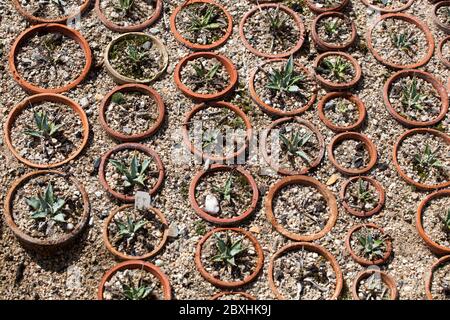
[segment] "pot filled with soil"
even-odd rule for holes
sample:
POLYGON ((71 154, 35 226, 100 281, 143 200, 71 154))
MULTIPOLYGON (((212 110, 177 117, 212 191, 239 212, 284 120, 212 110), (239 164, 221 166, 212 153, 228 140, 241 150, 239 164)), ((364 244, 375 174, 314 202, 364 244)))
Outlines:
POLYGON ((440 41, 438 46, 437 55, 438 57, 444 65, 448 68, 450 68, 450 44, 449 39, 450 41, 450 36, 447 36, 440 41))
POLYGON ((320 14, 326 12, 337 11, 341 11, 348 5, 349 1, 350 0, 306 0, 306 4, 309 9, 314 13, 316 14, 320 14))
POLYGON ((353 282, 352 289, 352 296, 354 300, 398 300, 398 291, 395 280, 390 276, 386 273, 379 270, 369 269, 359 273, 353 282))
POLYGON ((87 117, 84 111, 77 103, 61 95, 55 94, 39 94, 28 97, 13 108, 9 114, 4 129, 5 142, 12 154, 20 161, 29 166, 41 169, 58 167, 75 159, 86 146, 89 135, 89 126, 87 117))
POLYGON ((381 14, 389 13, 393 13, 403 11, 407 9, 412 5, 415 0, 360 0, 368 7, 376 12, 378 12, 381 14))
POLYGON ((425 286, 426 296, 428 300, 450 300, 450 286, 449 282, 450 266, 450 255, 442 257, 432 265, 430 269, 427 273, 425 280, 425 286))
POLYGON ((214 295, 209 299, 212 300, 256 300, 256 298, 250 294, 246 293, 247 292, 233 291, 228 291, 226 292, 220 292, 214 295))
POLYGON ((156 133, 163 123, 165 114, 165 107, 161 96, 154 89, 142 84, 127 84, 116 87, 105 96, 102 101, 99 108, 99 121, 102 126, 109 135, 117 140, 126 142, 142 140, 156 133))
POLYGON ((203 219, 212 223, 223 225, 235 224, 241 222, 249 217, 255 209, 259 196, 258 188, 255 181, 249 172, 240 166, 233 167, 219 164, 214 164, 207 170, 200 170, 195 176, 190 184, 189 193, 189 200, 196 213, 203 219))
POLYGON ((434 22, 437 27, 447 34, 450 33, 450 1, 440 1, 433 6, 432 15, 433 22, 434 22))
POLYGON ((256 238, 250 232, 237 228, 216 228, 207 233, 199 242, 196 249, 195 258, 195 263, 197 268, 203 277, 214 286, 228 288, 236 288, 242 286, 255 280, 263 266, 264 258, 262 249, 256 238))
POLYGON ((314 68, 317 81, 327 90, 345 90, 353 87, 357 84, 361 77, 361 68, 356 60, 347 53, 335 51, 329 51, 319 55, 314 62, 314 68))
POLYGON ((211 0, 188 0, 177 7, 173 12, 170 18, 170 25, 171 31, 174 35, 176 40, 191 49, 196 50, 210 50, 218 47, 224 44, 232 34, 233 24, 232 18, 224 6, 211 0))
POLYGON ((284 236, 296 241, 312 241, 320 238, 329 232, 336 223, 338 212, 336 200, 332 192, 327 189, 327 187, 315 179, 307 176, 298 175, 283 178, 270 187, 265 203, 265 206, 267 218, 275 229, 284 236))
POLYGON ((63 25, 62 24, 41 24, 30 27, 21 33, 16 39, 11 48, 9 56, 9 66, 13 77, 24 90, 33 93, 59 93, 67 91, 75 87, 86 78, 92 63, 92 58, 91 51, 87 42, 83 36, 77 31, 63 25))
POLYGON ((344 14, 339 12, 324 12, 316 17, 312 22, 311 33, 312 38, 317 48, 323 51, 327 51, 346 50, 355 42, 357 33, 356 32, 356 28, 354 22, 344 14))

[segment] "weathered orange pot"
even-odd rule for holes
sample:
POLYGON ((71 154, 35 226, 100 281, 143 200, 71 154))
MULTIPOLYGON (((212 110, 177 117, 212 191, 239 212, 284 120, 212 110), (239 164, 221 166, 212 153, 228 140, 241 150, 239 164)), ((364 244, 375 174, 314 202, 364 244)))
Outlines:
POLYGON ((436 270, 444 264, 448 263, 450 260, 450 255, 449 255, 441 257, 437 262, 433 263, 429 270, 425 275, 425 291, 427 300, 433 300, 432 290, 431 292, 432 286, 433 274, 435 270, 436 270))
POLYGON ((353 282, 352 289, 351 288, 352 294, 352 298, 355 300, 360 300, 358 294, 359 285, 361 281, 368 278, 372 275, 376 273, 380 276, 381 280, 389 287, 390 291, 390 300, 398 300, 398 291, 396 283, 394 279, 386 273, 379 270, 369 269, 363 271, 359 273, 353 282))
POLYGON ((450 1, 439 1, 433 6, 432 13, 432 19, 435 25, 444 32, 448 34, 449 32, 450 34, 450 26, 447 25, 441 22, 438 18, 437 13, 438 9, 444 6, 450 6, 450 1))
POLYGON ((444 57, 443 52, 443 48, 446 43, 450 40, 450 36, 447 36, 440 41, 438 46, 437 55, 438 57, 444 65, 448 68, 450 68, 450 61, 446 58, 444 57))
POLYGON ((352 46, 356 39, 357 34, 356 29, 355 23, 348 17, 344 14, 339 12, 333 11, 328 11, 322 13, 315 18, 312 23, 311 28, 311 36, 316 46, 319 50, 326 51, 334 51, 345 50, 352 46), (336 44, 329 43, 321 39, 318 32, 318 24, 320 20, 329 17, 337 17, 341 19, 346 20, 351 24, 351 34, 349 39, 345 42, 341 44, 336 45, 336 44))

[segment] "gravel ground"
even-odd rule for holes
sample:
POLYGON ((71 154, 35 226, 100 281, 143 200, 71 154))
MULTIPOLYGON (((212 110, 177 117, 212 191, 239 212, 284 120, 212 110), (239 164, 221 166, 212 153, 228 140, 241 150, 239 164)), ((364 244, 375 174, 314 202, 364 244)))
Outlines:
MULTIPOLYGON (((99 282, 104 272, 117 263, 102 242, 101 232, 104 220, 111 210, 121 205, 103 190, 96 175, 92 173, 95 160, 116 144, 99 125, 97 111, 100 101, 115 85, 102 65, 103 50, 115 34, 102 25, 91 6, 82 19, 81 32, 89 42, 95 57, 94 65, 87 80, 65 95, 80 103, 87 112, 92 130, 88 146, 80 157, 59 169, 71 173, 83 183, 89 195, 92 210, 88 229, 72 248, 51 257, 46 257, 23 249, 2 220, 0 228, 0 299, 95 299, 99 282)), ((370 172, 386 189, 386 204, 381 213, 364 220, 381 226, 393 239, 393 257, 381 268, 396 279, 401 299, 424 299, 424 277, 430 265, 437 259, 419 237, 414 225, 414 215, 420 201, 428 193, 417 191, 400 179, 391 161, 392 147, 398 136, 406 130, 389 115, 383 104, 381 93, 384 82, 393 72, 377 62, 368 51, 364 38, 368 21, 377 17, 358 0, 354 0, 345 10, 356 23, 359 39, 351 53, 362 66, 363 79, 353 91, 366 103, 368 118, 361 131, 376 143, 379 155, 377 166, 370 172)), ((179 157, 173 157, 174 151, 183 145, 179 130, 184 120, 184 115, 194 104, 175 88, 173 70, 178 60, 190 51, 176 42, 169 30, 169 15, 181 1, 165 1, 164 17, 145 31, 162 39, 167 46, 170 58, 168 71, 152 85, 163 97, 168 113, 164 126, 152 137, 142 142, 159 152, 166 169, 166 177, 161 190, 153 199, 154 205, 162 210, 171 225, 171 237, 162 252, 149 260, 161 267, 170 279, 176 299, 206 299, 219 290, 204 280, 193 263, 196 244, 201 237, 195 234, 199 219, 189 204, 187 197, 188 186, 196 171, 203 166, 197 162, 178 164, 179 157)), ((280 247, 290 242, 274 230, 266 219, 263 202, 269 186, 279 179, 278 175, 264 175, 268 166, 259 159, 248 161, 245 167, 252 172, 261 191, 260 203, 250 220, 239 227, 252 230, 263 248, 266 257, 263 271, 255 282, 242 288, 259 299, 274 299, 267 280, 268 260, 280 247)), ((3 127, 9 111, 27 95, 12 78, 8 70, 7 55, 14 38, 29 25, 15 10, 10 1, 1 1, 0 6, 0 37, 3 41, 0 69, 0 116, 3 127)), ((355 277, 363 268, 354 262, 344 248, 344 238, 348 230, 361 220, 348 214, 339 203, 339 216, 335 227, 325 236, 315 242, 325 247, 335 255, 343 271, 345 284, 341 298, 350 299, 349 289, 355 277)), ((264 60, 246 51, 238 36, 238 25, 241 18, 253 5, 248 1, 228 0, 220 2, 228 8, 234 20, 233 36, 217 51, 232 59, 238 70, 241 84, 246 86, 249 71, 264 60)), ((2 207, 6 192, 13 180, 32 170, 16 160, 2 143, 0 147, 0 199, 2 207)), ((345 179, 325 157, 319 167, 309 174, 324 183, 335 173, 338 177, 337 181, 329 187, 337 197, 341 184, 345 179)), ((431 22, 431 5, 423 0, 418 0, 407 11, 428 22, 436 42, 445 36, 431 22)), ((245 96, 236 100, 249 103, 240 107, 247 112, 254 128, 265 128, 272 120, 245 96)), ((307 40, 295 59, 310 68, 317 54, 312 44, 307 40)), ((301 117, 314 123, 329 142, 334 134, 320 122, 315 105, 301 117)), ((423 69, 432 73, 447 84, 447 71, 435 55, 423 69)), ((313 14, 304 8, 304 21, 309 34, 313 14)), ((449 118, 447 114, 440 127, 449 132, 449 118)), ((239 93, 247 96, 247 89, 239 93)), ((207 223, 207 231, 214 227, 207 223)), ((321 89, 319 98, 326 93, 321 89)))

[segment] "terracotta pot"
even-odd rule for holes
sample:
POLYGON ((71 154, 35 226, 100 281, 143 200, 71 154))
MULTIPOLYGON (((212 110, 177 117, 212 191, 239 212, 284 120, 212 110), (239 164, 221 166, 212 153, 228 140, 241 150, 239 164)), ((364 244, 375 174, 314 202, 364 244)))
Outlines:
POLYGON ((343 13, 332 11, 328 11, 330 12, 325 12, 315 17, 312 23, 311 30, 311 36, 316 46, 319 50, 326 51, 332 51, 345 50, 352 46, 356 39, 357 34, 355 25, 353 21, 343 13), (348 21, 351 25, 351 35, 349 39, 345 42, 341 44, 336 45, 336 44, 329 43, 321 39, 318 32, 318 24, 321 19, 329 18, 330 17, 336 17, 348 21))
POLYGON ((372 223, 367 223, 365 224, 360 224, 355 226, 350 229, 346 236, 345 243, 346 248, 353 260, 359 264, 363 266, 380 265, 386 263, 390 256, 392 252, 392 244, 390 239, 385 239, 385 243, 386 247, 383 257, 375 260, 369 260, 360 256, 358 256, 351 246, 351 239, 353 234, 363 228, 370 228, 378 230, 381 234, 386 235, 383 229, 372 223))
POLYGON ((253 212, 256 208, 259 197, 259 191, 256 183, 250 172, 239 166, 235 166, 235 167, 217 164, 213 164, 206 172, 204 169, 199 170, 191 182, 189 189, 189 200, 192 207, 201 218, 209 222, 220 225, 231 225, 239 223, 247 219, 253 212), (202 179, 214 172, 223 172, 232 171, 235 170, 245 177, 246 180, 252 189, 252 202, 248 209, 247 209, 238 216, 231 218, 224 218, 213 216, 200 207, 197 201, 195 194, 196 188, 202 179))
POLYGON ((425 276, 425 291, 427 300, 432 300, 434 299, 432 293, 431 288, 432 290, 433 273, 442 265, 450 261, 450 255, 449 255, 441 257, 437 262, 433 263, 431 267, 425 276))
POLYGON ((359 175, 364 174, 371 170, 376 163, 377 159, 377 152, 376 148, 374 144, 368 137, 363 134, 355 132, 343 132, 333 137, 328 146, 327 151, 329 160, 330 160, 335 168, 340 172, 344 174, 351 175, 359 175), (348 139, 355 140, 364 143, 366 149, 369 153, 370 160, 366 167, 360 169, 346 168, 340 165, 336 160, 333 153, 334 147, 340 142, 348 139))
POLYGON ((33 250, 37 250, 43 254, 49 254, 59 249, 66 247, 74 242, 81 234, 87 225, 90 213, 90 208, 88 196, 82 184, 76 179, 63 172, 54 170, 42 170, 28 173, 15 180, 8 191, 4 205, 4 216, 6 224, 17 238, 24 246, 33 250), (41 239, 32 237, 20 229, 16 224, 13 217, 14 213, 13 202, 18 189, 29 180, 47 174, 59 175, 65 178, 75 185, 81 194, 83 201, 83 212, 78 224, 74 226, 73 230, 56 239, 41 239))
POLYGON ((319 165, 324 155, 325 149, 325 144, 323 135, 320 132, 312 123, 306 120, 303 120, 298 117, 291 118, 287 117, 286 118, 282 118, 272 122, 266 129, 262 131, 260 139, 260 149, 265 161, 277 172, 284 175, 300 175, 305 174, 311 170, 319 165), (314 160, 309 166, 297 171, 281 168, 276 162, 274 163, 268 153, 267 140, 270 135, 271 130, 272 130, 279 125, 286 122, 291 122, 289 121, 294 121, 306 127, 312 131, 318 141, 319 147, 319 151, 317 156, 314 160))
POLYGON ((39 24, 31 27, 22 32, 15 40, 11 48, 9 55, 9 64, 10 70, 15 81, 26 91, 32 93, 59 93, 67 91, 75 87, 87 77, 92 63, 92 54, 88 43, 82 35, 77 31, 61 24, 48 23, 44 24, 39 24), (78 43, 84 52, 85 58, 85 64, 79 76, 73 81, 63 87, 51 88, 43 88, 32 84, 23 79, 16 68, 15 63, 15 58, 20 49, 21 45, 29 39, 38 33, 60 33, 72 39, 78 43))
POLYGON ((448 110, 448 104, 449 104, 447 91, 443 85, 431 74, 424 71, 418 70, 402 70, 393 74, 386 82, 383 88, 383 99, 386 106, 389 112, 393 118, 402 124, 408 127, 418 127, 433 126, 442 120, 445 116, 448 110), (408 77, 417 77, 422 79, 432 84, 434 88, 438 93, 440 97, 441 103, 441 109, 439 115, 435 118, 431 120, 427 121, 422 121, 410 120, 403 116, 399 114, 391 104, 389 98, 389 93, 392 86, 394 82, 401 78, 408 77))
POLYGON ((446 43, 450 40, 450 36, 447 36, 440 41, 438 46, 437 55, 438 57, 444 65, 448 68, 450 68, 450 62, 443 54, 443 48, 446 43))
POLYGON ((140 31, 152 25, 160 17, 162 10, 163 4, 163 0, 156 0, 156 5, 154 13, 148 19, 141 23, 135 25, 121 26, 115 23, 107 18, 102 11, 100 7, 100 0, 95 0, 95 10, 96 14, 104 25, 109 29, 118 32, 133 32, 140 31))
POLYGON ((121 86, 117 86, 104 97, 99 107, 99 121, 105 131, 112 137, 117 140, 125 142, 129 142, 142 140, 156 133, 163 123, 165 115, 165 108, 163 100, 156 90, 145 85, 139 84, 126 84, 121 86), (141 133, 129 135, 124 134, 111 128, 106 121, 106 112, 113 95, 119 92, 140 92, 149 96, 155 101, 158 112, 158 117, 152 127, 141 133))
POLYGON ((209 300, 220 300, 221 297, 229 295, 238 295, 244 298, 246 299, 244 300, 257 300, 255 297, 248 293, 240 291, 229 291, 227 292, 220 292, 213 295, 209 300))
POLYGON ((412 135, 419 133, 425 134, 426 133, 439 137, 445 140, 447 144, 450 144, 450 137, 445 133, 434 129, 424 128, 414 128, 416 129, 411 129, 403 133, 397 140, 394 145, 393 150, 393 162, 396 169, 402 178, 404 180, 408 183, 413 185, 419 189, 424 190, 431 190, 443 188, 450 186, 450 181, 444 182, 438 184, 430 185, 421 183, 415 181, 406 174, 401 168, 399 164, 397 159, 400 146, 404 139, 412 135))
POLYGON ((264 262, 264 256, 263 251, 259 243, 255 237, 249 232, 243 229, 237 228, 215 228, 204 235, 197 245, 195 255, 195 264, 200 273, 206 280, 212 284, 217 287, 228 288, 236 288, 244 285, 254 281, 260 272, 263 266, 264 262), (222 232, 225 231, 231 231, 242 234, 251 241, 255 249, 257 256, 256 266, 253 272, 248 276, 242 280, 232 282, 218 279, 208 272, 204 267, 202 263, 201 256, 203 246, 208 239, 214 234, 218 232, 222 232))
POLYGON ((13 3, 17 11, 27 20, 31 23, 33 24, 46 23, 59 23, 63 24, 72 19, 79 14, 81 15, 86 11, 90 4, 90 0, 84 0, 80 7, 79 8, 79 12, 69 15, 59 17, 50 19, 43 18, 35 16, 30 13, 22 7, 21 2, 20 0, 12 0, 13 3))
POLYGON ((133 196, 122 194, 112 189, 106 180, 106 166, 109 159, 116 152, 128 149, 133 150, 137 150, 153 158, 158 168, 159 174, 156 184, 147 192, 151 195, 155 194, 160 187, 163 181, 164 177, 164 169, 163 164, 158 154, 152 149, 144 145, 136 143, 125 143, 114 147, 108 151, 102 156, 99 168, 99 176, 100 182, 107 192, 111 194, 113 197, 125 202, 134 202, 135 198, 133 194, 133 196))
POLYGON ((283 58, 288 57, 296 52, 300 49, 304 42, 305 38, 305 28, 301 18, 297 13, 286 6, 280 3, 267 3, 265 4, 261 4, 254 7, 244 15, 240 23, 239 28, 239 33, 241 40, 246 48, 252 53, 258 56, 266 58, 283 58), (286 13, 291 16, 299 30, 300 35, 298 40, 294 47, 286 51, 276 54, 272 54, 261 52, 256 49, 250 44, 245 35, 244 27, 247 20, 256 13, 265 8, 278 8, 286 13))
POLYGON ((321 238, 330 231, 335 224, 338 216, 338 210, 336 200, 333 194, 326 186, 315 179, 308 176, 299 175, 293 176, 285 177, 271 186, 267 195, 265 203, 266 214, 269 221, 276 230, 284 236, 295 241, 312 241, 321 238), (327 222, 323 229, 317 233, 305 235, 297 234, 286 229, 280 224, 278 222, 273 211, 273 201, 277 193, 284 187, 292 184, 296 184, 308 186, 315 188, 325 199, 329 208, 329 217, 327 222))
POLYGON ((140 256, 134 256, 128 255, 116 249, 112 244, 109 239, 109 225, 114 222, 113 220, 116 215, 120 212, 125 210, 129 208, 133 208, 135 206, 132 204, 127 204, 113 210, 110 214, 106 220, 104 224, 102 233, 103 241, 105 245, 109 252, 110 252, 119 259, 124 260, 144 260, 154 256, 159 253, 164 246, 167 240, 168 234, 168 223, 163 213, 159 209, 152 207, 147 210, 153 212, 164 226, 164 230, 162 238, 152 251, 140 256))
POLYGON ((368 278, 375 273, 378 273, 381 278, 382 281, 389 287, 390 291, 390 300, 397 300, 398 298, 398 292, 395 280, 390 276, 386 273, 379 270, 369 269, 363 271, 359 273, 353 282, 352 289, 352 298, 355 300, 360 300, 358 294, 359 285, 361 281, 368 278))
POLYGON ((274 273, 274 262, 277 258, 290 251, 306 249, 308 251, 317 253, 327 259, 331 265, 334 271, 336 278, 336 283, 334 293, 330 300, 335 300, 339 297, 343 287, 343 276, 339 265, 337 261, 333 255, 327 250, 323 247, 319 245, 313 243, 305 242, 298 242, 294 243, 288 244, 281 248, 271 257, 269 265, 268 274, 269 285, 276 298, 280 300, 286 300, 286 298, 281 294, 276 286, 273 273, 274 273))
POLYGON ((175 9, 170 17, 170 28, 176 40, 187 47, 193 50, 210 50, 218 47, 224 44, 228 39, 231 35, 233 30, 233 21, 231 16, 224 6, 212 0, 188 0, 183 3, 177 7, 175 9), (195 3, 204 3, 213 5, 219 8, 226 15, 228 25, 225 34, 221 38, 210 44, 200 44, 194 43, 184 38, 181 33, 177 29, 176 22, 177 16, 184 8, 195 3))
POLYGON ((415 69, 420 67, 424 65, 429 61, 433 54, 434 50, 434 42, 433 37, 429 29, 426 24, 425 24, 414 16, 404 13, 390 13, 381 15, 373 22, 366 34, 366 39, 367 45, 372 54, 381 64, 385 65, 394 69, 415 69), (425 57, 418 62, 410 64, 404 65, 396 64, 383 59, 378 53, 375 49, 372 44, 372 32, 375 26, 382 21, 386 19, 393 19, 391 18, 402 20, 415 25, 419 29, 425 34, 427 40, 428 46, 428 50, 425 57))
POLYGON ((170 283, 168 278, 161 270, 161 269, 151 263, 139 260, 128 260, 120 263, 108 270, 102 278, 100 284, 98 288, 97 297, 98 300, 103 300, 104 287, 106 282, 109 281, 116 272, 125 270, 130 269, 142 269, 150 273, 154 276, 160 281, 162 285, 162 289, 164 296, 164 300, 171 300, 172 296, 170 283))
POLYGON ((344 90, 349 89, 353 87, 358 83, 361 78, 362 73, 361 68, 358 62, 350 55, 346 53, 338 51, 329 51, 319 55, 314 62, 314 70, 317 70, 318 65, 319 66, 323 59, 329 56, 340 56, 351 63, 355 71, 355 76, 351 81, 343 83, 338 83, 327 80, 319 75, 317 71, 315 72, 317 81, 327 90, 344 90))
POLYGON ((340 132, 351 131, 359 129, 365 119, 366 115, 366 109, 364 104, 360 98, 350 92, 330 92, 325 95, 318 103, 318 114, 321 121, 330 129, 336 132, 340 132), (337 98, 345 98, 351 102, 357 107, 359 115, 357 121, 350 125, 344 127, 336 125, 327 118, 325 114, 325 107, 328 102, 337 98))
POLYGON ((215 162, 219 162, 234 159, 240 156, 247 148, 251 139, 253 131, 249 120, 245 113, 240 109, 230 103, 221 101, 219 102, 211 102, 199 104, 194 106, 186 115, 184 123, 182 128, 183 140, 186 145, 192 153, 202 158, 203 159, 208 160, 215 162), (221 107, 226 108, 231 110, 244 121, 246 128, 246 143, 238 150, 232 154, 227 156, 212 156, 199 150, 191 143, 189 135, 189 125, 191 120, 197 112, 198 112, 209 107, 209 106, 216 107, 221 107))
POLYGON ((382 208, 385 202, 385 192, 383 187, 378 181, 373 178, 365 176, 355 176, 345 181, 342 186, 340 192, 340 197, 342 201, 342 204, 346 211, 355 216, 360 217, 365 217, 363 218, 369 217, 381 211, 382 208), (374 186, 377 192, 378 196, 378 200, 377 205, 373 209, 369 211, 359 210, 352 207, 349 204, 346 200, 346 196, 347 190, 351 183, 356 183, 360 179, 361 179, 369 183, 374 186))
POLYGON ((176 84, 178 88, 183 94, 192 99, 198 101, 218 100, 226 96, 232 92, 237 83, 238 78, 238 74, 236 68, 231 61, 226 57, 215 53, 209 52, 197 52, 188 55, 180 60, 175 69, 174 74, 174 79, 176 84), (209 59, 214 58, 221 62, 229 75, 230 79, 227 87, 221 91, 214 93, 205 94, 197 93, 193 91, 183 84, 181 80, 181 70, 186 66, 188 62, 196 59, 201 57, 209 59))
POLYGON ((325 12, 334 11, 340 11, 342 10, 348 5, 349 1, 350 0, 341 0, 343 1, 339 4, 333 7, 325 8, 316 6, 314 1, 312 0, 306 0, 306 4, 309 9, 314 13, 316 14, 320 14, 325 12))
MULTIPOLYGON (((261 108, 265 112, 271 115, 280 117, 287 116, 291 116, 298 115, 304 112, 310 108, 314 104, 317 94, 317 87, 314 88, 313 94, 308 102, 303 106, 297 109, 290 111, 284 111, 273 107, 264 102, 262 98, 258 96, 255 86, 255 78, 257 73, 262 66, 275 62, 282 61, 287 61, 287 59, 280 59, 273 59, 263 62, 262 65, 256 68, 251 72, 249 82, 249 91, 252 98, 261 108)), ((295 63, 296 67, 302 70, 304 74, 306 74, 309 79, 315 81, 313 77, 306 67, 296 62, 295 63)))
POLYGON ((395 9, 392 9, 379 7, 370 3, 368 0, 361 0, 364 4, 365 5, 376 12, 379 12, 380 14, 389 13, 394 13, 406 10, 407 9, 412 5, 415 0, 408 0, 408 2, 404 5, 395 9))
POLYGON ((446 255, 450 254, 450 248, 439 244, 434 241, 425 231, 423 225, 423 215, 427 205, 431 200, 442 197, 450 197, 450 189, 444 189, 432 193, 427 196, 421 201, 417 210, 416 219, 416 228, 420 236, 425 242, 428 247, 436 254, 441 255, 446 255))
POLYGON ((129 83, 138 83, 147 84, 155 80, 161 76, 165 71, 168 65, 169 61, 168 53, 166 48, 164 44, 157 38, 148 34, 141 32, 129 32, 121 35, 111 41, 106 48, 104 54, 104 64, 106 69, 115 82, 120 84, 129 83), (152 78, 140 80, 132 78, 122 75, 113 68, 109 60, 109 53, 112 47, 118 42, 123 40, 135 36, 145 36, 158 48, 161 53, 162 66, 160 69, 152 78))
POLYGON ((434 23, 437 27, 445 33, 450 33, 450 25, 447 25, 441 22, 438 18, 437 13, 438 9, 444 6, 450 6, 450 1, 438 1, 433 7, 431 16, 434 23))

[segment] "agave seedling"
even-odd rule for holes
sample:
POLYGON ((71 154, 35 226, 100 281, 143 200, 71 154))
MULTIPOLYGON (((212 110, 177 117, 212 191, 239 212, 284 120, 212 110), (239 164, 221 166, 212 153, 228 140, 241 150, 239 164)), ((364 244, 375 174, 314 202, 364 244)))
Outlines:
POLYGON ((279 6, 277 6, 274 13, 267 12, 264 16, 268 19, 267 21, 269 22, 270 32, 275 35, 276 34, 277 35, 282 32, 286 25, 287 16, 283 15, 281 11, 279 6))
POLYGON ((133 186, 137 184, 145 187, 145 181, 147 178, 146 172, 150 164, 150 160, 145 160, 140 164, 136 154, 134 154, 131 161, 129 167, 120 161, 111 159, 109 161, 116 169, 118 171, 125 176, 126 180, 124 182, 124 187, 129 187, 133 186))
POLYGON ((225 184, 221 187, 214 187, 213 190, 218 193, 219 193, 222 198, 226 201, 230 202, 231 200, 232 193, 233 189, 233 177, 234 176, 230 175, 225 182, 225 184))
POLYGON ((442 162, 437 158, 437 154, 439 147, 433 151, 429 145, 430 144, 426 144, 424 150, 418 153, 414 156, 413 163, 414 167, 418 173, 421 179, 422 180, 426 179, 430 173, 430 169, 435 168, 439 169, 443 167, 442 162))
POLYGON ((337 56, 334 60, 334 61, 330 59, 324 59, 321 64, 322 65, 318 67, 318 71, 331 75, 339 81, 345 81, 346 76, 347 74, 351 69, 351 64, 345 59, 339 56, 337 56))
POLYGON ((211 258, 213 262, 218 262, 223 263, 231 267, 236 267, 236 257, 240 254, 246 250, 246 249, 242 247, 242 241, 241 239, 237 241, 232 242, 231 238, 227 235, 225 241, 218 235, 215 233, 216 242, 216 246, 219 253, 211 258))
POLYGON ((215 131, 207 131, 209 132, 205 132, 205 133, 202 137, 202 149, 206 149, 212 145, 216 145, 218 141, 219 132, 215 131))
POLYGON ((391 42, 393 46, 400 50, 404 51, 405 53, 410 54, 414 52, 413 47, 417 42, 417 40, 414 34, 414 31, 410 30, 404 30, 406 31, 397 32, 393 32, 391 35, 391 42))
POLYGON ((118 0, 118 4, 117 8, 122 11, 126 13, 128 13, 131 9, 134 3, 134 0, 118 0))
POLYGON ((53 122, 48 120, 48 114, 44 111, 34 112, 34 123, 38 130, 33 130, 29 129, 24 131, 25 134, 31 136, 41 138, 50 138, 57 134, 59 130, 63 125, 61 124, 57 125, 57 124, 53 122))
POLYGON ((61 198, 57 198, 54 194, 52 184, 49 182, 45 191, 44 194, 38 194, 38 197, 27 198, 26 202, 33 210, 31 213, 31 219, 50 219, 59 222, 65 222, 65 214, 61 212, 62 209, 65 204, 65 200, 61 198))
POLYGON ((373 260, 383 257, 385 248, 386 247, 384 239, 382 237, 378 237, 368 230, 364 230, 364 233, 358 236, 358 243, 362 246, 363 250, 363 255, 369 259, 369 260, 373 260))
POLYGON ((290 156, 296 156, 300 157, 308 163, 310 162, 309 156, 302 150, 311 138, 313 134, 312 133, 308 134, 306 133, 301 136, 297 130, 295 133, 291 133, 289 137, 280 133, 279 136, 281 140, 282 144, 285 148, 290 156))
POLYGON ((294 65, 293 56, 291 55, 283 68, 269 73, 268 78, 269 81, 266 87, 269 89, 281 92, 286 92, 295 93, 300 92, 301 83, 305 80, 305 76, 296 74, 294 70, 294 65))
POLYGON ((423 105, 426 99, 427 99, 427 95, 421 93, 418 85, 417 78, 413 77, 407 84, 403 86, 402 90, 401 101, 402 105, 409 109, 413 108, 419 110, 425 110, 423 105))
POLYGON ((204 83, 208 83, 213 80, 219 69, 221 65, 222 64, 218 63, 214 65, 209 69, 208 69, 201 63, 195 63, 191 65, 194 69, 197 77, 200 81, 204 83))
POLYGON ((368 292, 365 298, 367 300, 376 299, 378 296, 382 301, 385 297, 387 292, 387 288, 382 286, 382 280, 380 276, 375 273, 367 279, 367 283, 366 288, 368 292))
POLYGON ((130 300, 143 300, 149 296, 152 292, 154 288, 154 286, 152 286, 140 285, 136 287, 123 284, 122 287, 123 296, 127 299, 130 300))
POLYGON ((365 182, 363 179, 359 178, 357 184, 358 182, 357 191, 354 193, 352 193, 352 196, 356 199, 358 203, 370 203, 374 200, 374 196, 369 187, 370 183, 369 182, 365 182))
POLYGON ((324 26, 325 30, 325 33, 331 37, 338 35, 340 24, 341 26, 340 19, 334 18, 335 19, 331 19, 325 22, 324 26))
POLYGON ((220 16, 215 6, 204 5, 194 14, 190 14, 191 21, 190 22, 191 24, 188 31, 192 31, 209 30, 219 29, 227 25, 220 16))
POLYGON ((129 215, 126 216, 126 221, 124 222, 119 220, 115 220, 115 223, 118 229, 118 236, 120 239, 124 238, 129 239, 133 239, 136 234, 141 228, 145 226, 147 222, 143 219, 137 220, 135 220, 129 215))
POLYGON ((111 98, 111 102, 115 103, 116 104, 123 104, 125 102, 125 98, 123 93, 119 92, 117 92, 113 94, 111 98))

